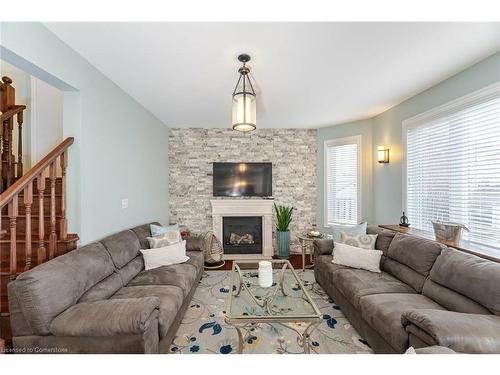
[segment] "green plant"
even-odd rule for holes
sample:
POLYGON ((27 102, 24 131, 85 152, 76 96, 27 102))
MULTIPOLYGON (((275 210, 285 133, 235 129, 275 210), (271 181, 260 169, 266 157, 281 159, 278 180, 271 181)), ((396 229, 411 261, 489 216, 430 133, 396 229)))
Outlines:
POLYGON ((289 230, 289 226, 292 220, 292 215, 293 207, 290 206, 290 207, 279 205, 274 204, 274 206, 276 214, 276 227, 278 231, 282 231, 284 232, 289 230))

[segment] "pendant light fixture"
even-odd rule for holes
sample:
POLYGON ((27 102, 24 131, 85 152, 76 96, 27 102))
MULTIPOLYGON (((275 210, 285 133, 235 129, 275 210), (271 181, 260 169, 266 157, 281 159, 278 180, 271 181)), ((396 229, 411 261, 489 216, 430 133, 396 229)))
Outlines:
POLYGON ((238 60, 244 64, 238 70, 240 75, 233 93, 232 114, 232 129, 243 132, 250 132, 256 129, 256 95, 249 76, 250 68, 245 65, 251 59, 249 55, 245 54, 238 55, 238 60))

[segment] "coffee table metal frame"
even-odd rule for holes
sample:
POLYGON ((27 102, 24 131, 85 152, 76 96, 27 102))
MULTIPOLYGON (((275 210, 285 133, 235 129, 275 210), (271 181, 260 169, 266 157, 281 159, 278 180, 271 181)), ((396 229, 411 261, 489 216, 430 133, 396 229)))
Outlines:
POLYGON ((232 268, 230 282, 230 291, 227 304, 225 316, 225 322, 236 329, 238 336, 238 354, 243 353, 244 345, 244 340, 242 329, 253 324, 264 323, 270 323, 279 324, 296 332, 298 336, 297 341, 300 347, 304 349, 304 353, 310 353, 310 347, 309 342, 311 333, 316 329, 318 324, 322 322, 322 314, 315 304, 288 260, 251 259, 253 260, 234 260, 232 268), (282 264, 279 274, 276 286, 272 294, 261 300, 255 296, 247 286, 241 270, 240 265, 249 264, 257 264, 261 260, 268 260, 275 264, 282 264), (278 316, 272 309, 272 301, 279 293, 286 297, 287 295, 283 284, 285 275, 286 269, 289 269, 302 290, 303 294, 302 298, 309 303, 314 311, 314 314, 306 315, 296 315, 278 316), (231 316, 231 309, 232 299, 238 296, 243 291, 247 292, 256 304, 265 310, 270 315, 260 316, 245 315, 231 316), (306 327, 302 333, 296 328, 290 325, 292 323, 307 323, 306 327), (233 285, 238 285, 236 291, 232 291, 233 285))

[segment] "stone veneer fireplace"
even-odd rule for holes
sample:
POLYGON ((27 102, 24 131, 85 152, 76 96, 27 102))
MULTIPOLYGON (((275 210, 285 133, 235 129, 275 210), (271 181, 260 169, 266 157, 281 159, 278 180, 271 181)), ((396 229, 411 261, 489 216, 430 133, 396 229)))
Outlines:
POLYGON ((213 231, 216 236, 221 242, 224 248, 224 259, 233 259, 255 257, 271 258, 274 254, 272 236, 272 228, 273 200, 259 199, 218 199, 216 200, 211 200, 212 211, 213 231), (234 235, 231 241, 231 234, 234 235))

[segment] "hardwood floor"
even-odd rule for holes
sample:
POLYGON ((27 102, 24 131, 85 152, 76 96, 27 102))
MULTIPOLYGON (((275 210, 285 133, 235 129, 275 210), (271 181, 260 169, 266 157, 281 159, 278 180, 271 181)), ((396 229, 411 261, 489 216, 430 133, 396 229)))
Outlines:
MULTIPOLYGON (((289 259, 290 262, 295 270, 301 270, 302 268, 302 256, 299 254, 292 254, 289 259)), ((231 260, 227 260, 224 266, 216 270, 220 271, 227 270, 231 270, 232 268, 232 262, 231 260)), ((309 254, 307 254, 306 257, 306 266, 311 264, 309 254)))

